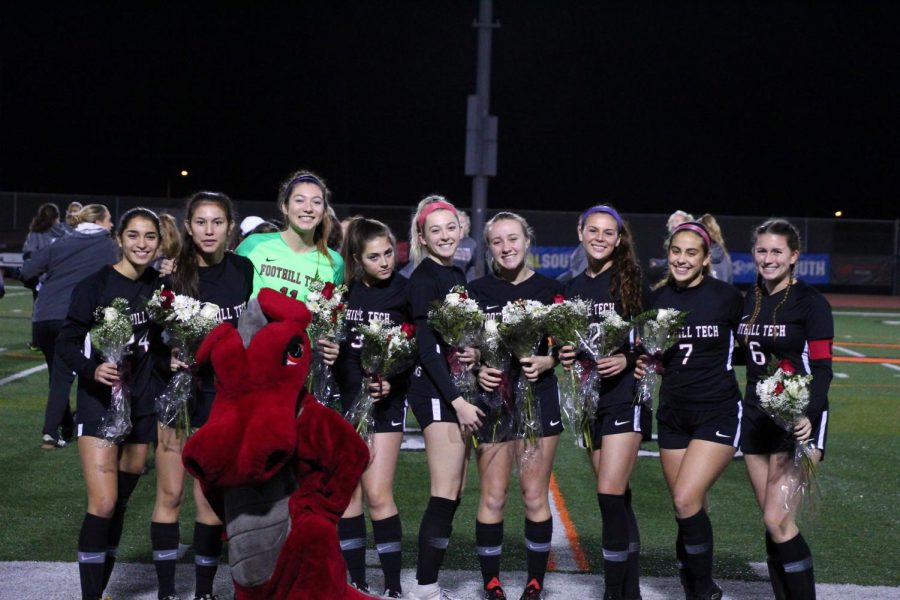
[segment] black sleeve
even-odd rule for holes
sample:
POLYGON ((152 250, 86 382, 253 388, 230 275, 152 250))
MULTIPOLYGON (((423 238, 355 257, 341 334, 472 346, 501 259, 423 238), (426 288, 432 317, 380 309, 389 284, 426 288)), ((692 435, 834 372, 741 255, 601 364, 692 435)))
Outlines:
POLYGON ((439 342, 428 322, 428 313, 431 302, 436 298, 436 291, 432 286, 422 285, 419 280, 416 285, 407 286, 410 309, 416 329, 416 336, 419 352, 419 362, 445 401, 449 403, 461 396, 451 379, 446 358, 438 352, 439 342))
POLYGON ((811 298, 810 306, 806 319, 806 338, 809 348, 810 370, 813 377, 810 386, 810 403, 806 413, 812 423, 817 423, 828 406, 828 393, 833 376, 831 351, 834 334, 833 317, 830 305, 823 296, 817 295, 811 298))
POLYGON ((56 342, 56 349, 65 364, 83 378, 93 380, 95 369, 101 362, 97 353, 91 352, 90 358, 84 356, 83 349, 86 337, 94 321, 93 313, 98 304, 98 282, 92 277, 78 284, 73 291, 72 297, 67 317, 58 335, 56 342))

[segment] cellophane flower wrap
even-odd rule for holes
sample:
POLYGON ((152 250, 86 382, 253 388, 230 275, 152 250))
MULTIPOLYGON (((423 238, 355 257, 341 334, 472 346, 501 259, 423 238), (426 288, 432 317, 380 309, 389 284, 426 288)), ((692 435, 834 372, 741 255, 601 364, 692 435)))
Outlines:
POLYGON ((512 432, 515 409, 515 397, 513 383, 510 376, 512 356, 501 337, 497 320, 486 319, 477 345, 481 355, 481 361, 485 366, 499 370, 501 381, 497 388, 490 391, 478 388, 477 397, 488 409, 485 420, 490 426, 480 429, 476 434, 477 442, 492 443, 508 439, 512 432))
MULTIPOLYGON (((799 375, 789 360, 783 359, 769 368, 770 375, 756 383, 756 392, 760 402, 761 409, 773 419, 780 427, 793 436, 794 425, 806 414, 810 398, 809 387, 813 375, 799 375)), ((794 441, 793 469, 782 489, 785 511, 791 511, 802 505, 804 498, 812 500, 812 492, 817 482, 813 455, 816 449, 813 440, 794 441)))
POLYGON ((370 442, 374 426, 373 411, 376 400, 369 392, 369 385, 398 375, 414 365, 418 356, 414 325, 407 323, 395 325, 389 320, 374 320, 358 325, 354 328, 362 336, 362 345, 360 357, 361 368, 364 375, 359 393, 347 415, 349 421, 363 438, 370 442))
POLYGON ((346 310, 345 296, 347 292, 347 286, 315 280, 310 283, 310 291, 306 300, 306 305, 311 314, 312 318, 307 330, 313 350, 313 352, 307 384, 307 389, 322 403, 340 410, 335 404, 337 388, 331 368, 325 364, 323 354, 317 346, 318 340, 322 339, 338 343, 343 335, 346 310))
POLYGON ((190 418, 197 387, 196 370, 194 363, 194 355, 201 342, 218 323, 217 318, 219 306, 210 302, 204 303, 190 296, 174 293, 164 287, 156 291, 147 303, 147 310, 152 320, 164 328, 164 333, 173 349, 177 350, 179 360, 189 366, 180 369, 173 375, 163 392, 156 399, 157 419, 163 426, 175 428, 178 436, 189 436, 191 432, 190 418))
POLYGON ((663 373, 662 357, 665 352, 676 344, 680 338, 680 331, 686 320, 688 312, 669 308, 660 308, 647 311, 638 316, 635 321, 639 331, 640 343, 643 353, 649 356, 644 375, 638 383, 635 399, 635 404, 644 404, 649 406, 652 401, 652 396, 659 374, 663 373))
MULTIPOLYGON (((591 323, 592 303, 578 298, 566 299, 562 294, 557 294, 548 309, 545 321, 546 330, 557 347, 570 346, 579 349, 582 345, 582 340, 588 337, 591 323)), ((585 369, 578 359, 559 382, 560 409, 567 429, 574 433, 577 447, 591 448, 590 424, 593 419, 593 412, 583 403, 587 396, 582 391, 583 378, 597 369, 585 369)), ((587 362, 594 365, 592 360, 587 362)))
MULTIPOLYGON (((498 327, 501 338, 508 349, 518 359, 534 356, 546 332, 544 323, 548 307, 540 302, 532 300, 518 300, 507 304, 502 308, 501 321, 498 327)), ((521 460, 526 461, 535 451, 542 432, 540 405, 536 402, 533 383, 526 378, 523 372, 520 372, 516 387, 516 416, 514 426, 514 435, 525 441, 525 450, 521 460)))
POLYGON ((436 301, 428 314, 429 326, 438 333, 448 347, 447 358, 453 383, 467 402, 472 402, 475 388, 475 379, 469 367, 459 360, 459 355, 465 346, 474 346, 478 339, 484 320, 483 312, 474 299, 470 298, 464 286, 455 286, 442 301, 436 301))
POLYGON ((112 385, 110 404, 103 418, 99 432, 99 437, 103 445, 114 445, 124 440, 131 430, 131 396, 127 381, 128 369, 124 358, 128 352, 128 347, 133 334, 129 303, 125 298, 117 297, 112 300, 109 306, 96 308, 94 313, 95 325, 90 331, 91 345, 98 351, 105 362, 111 362, 117 364, 119 379, 112 385))

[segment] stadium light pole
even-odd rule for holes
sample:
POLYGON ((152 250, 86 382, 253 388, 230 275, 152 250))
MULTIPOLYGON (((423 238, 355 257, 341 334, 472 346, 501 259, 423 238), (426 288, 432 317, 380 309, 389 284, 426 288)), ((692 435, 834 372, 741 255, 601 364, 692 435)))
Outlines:
POLYGON ((488 178, 496 176, 498 136, 498 118, 490 114, 490 82, 492 31, 500 26, 492 20, 492 0, 479 0, 479 14, 472 26, 477 29, 478 48, 477 53, 476 94, 468 96, 466 138, 465 174, 472 177, 471 235, 476 240, 475 271, 478 276, 484 275, 485 258, 485 246, 482 233, 486 215, 488 178))

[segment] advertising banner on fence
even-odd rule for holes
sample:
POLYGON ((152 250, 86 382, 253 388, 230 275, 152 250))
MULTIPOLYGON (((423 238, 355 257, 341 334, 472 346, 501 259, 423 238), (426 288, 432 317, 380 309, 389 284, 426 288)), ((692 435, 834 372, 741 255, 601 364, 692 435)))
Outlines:
POLYGON ((570 269, 571 256, 576 247, 572 246, 532 246, 529 258, 529 264, 532 269, 546 276, 554 278, 570 269))
MULTIPOLYGON (((797 278, 809 284, 830 284, 830 269, 831 254, 802 254, 795 271, 797 278)), ((747 284, 755 282, 756 274, 756 265, 750 253, 738 252, 731 253, 733 263, 734 283, 747 284)))

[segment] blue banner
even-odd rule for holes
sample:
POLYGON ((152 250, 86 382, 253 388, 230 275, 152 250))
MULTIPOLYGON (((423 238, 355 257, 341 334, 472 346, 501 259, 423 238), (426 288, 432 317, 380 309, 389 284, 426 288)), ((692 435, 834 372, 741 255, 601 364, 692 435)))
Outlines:
MULTIPOLYGON (((798 263, 795 272, 798 279, 810 284, 830 284, 831 260, 830 254, 802 254, 798 263)), ((751 253, 737 252, 730 252, 733 263, 734 282, 743 284, 754 283, 756 276, 756 266, 751 253)))
POLYGON ((571 256, 576 246, 533 246, 530 250, 530 254, 528 259, 530 267, 537 272, 549 277, 555 277, 569 270, 571 262, 571 256))

